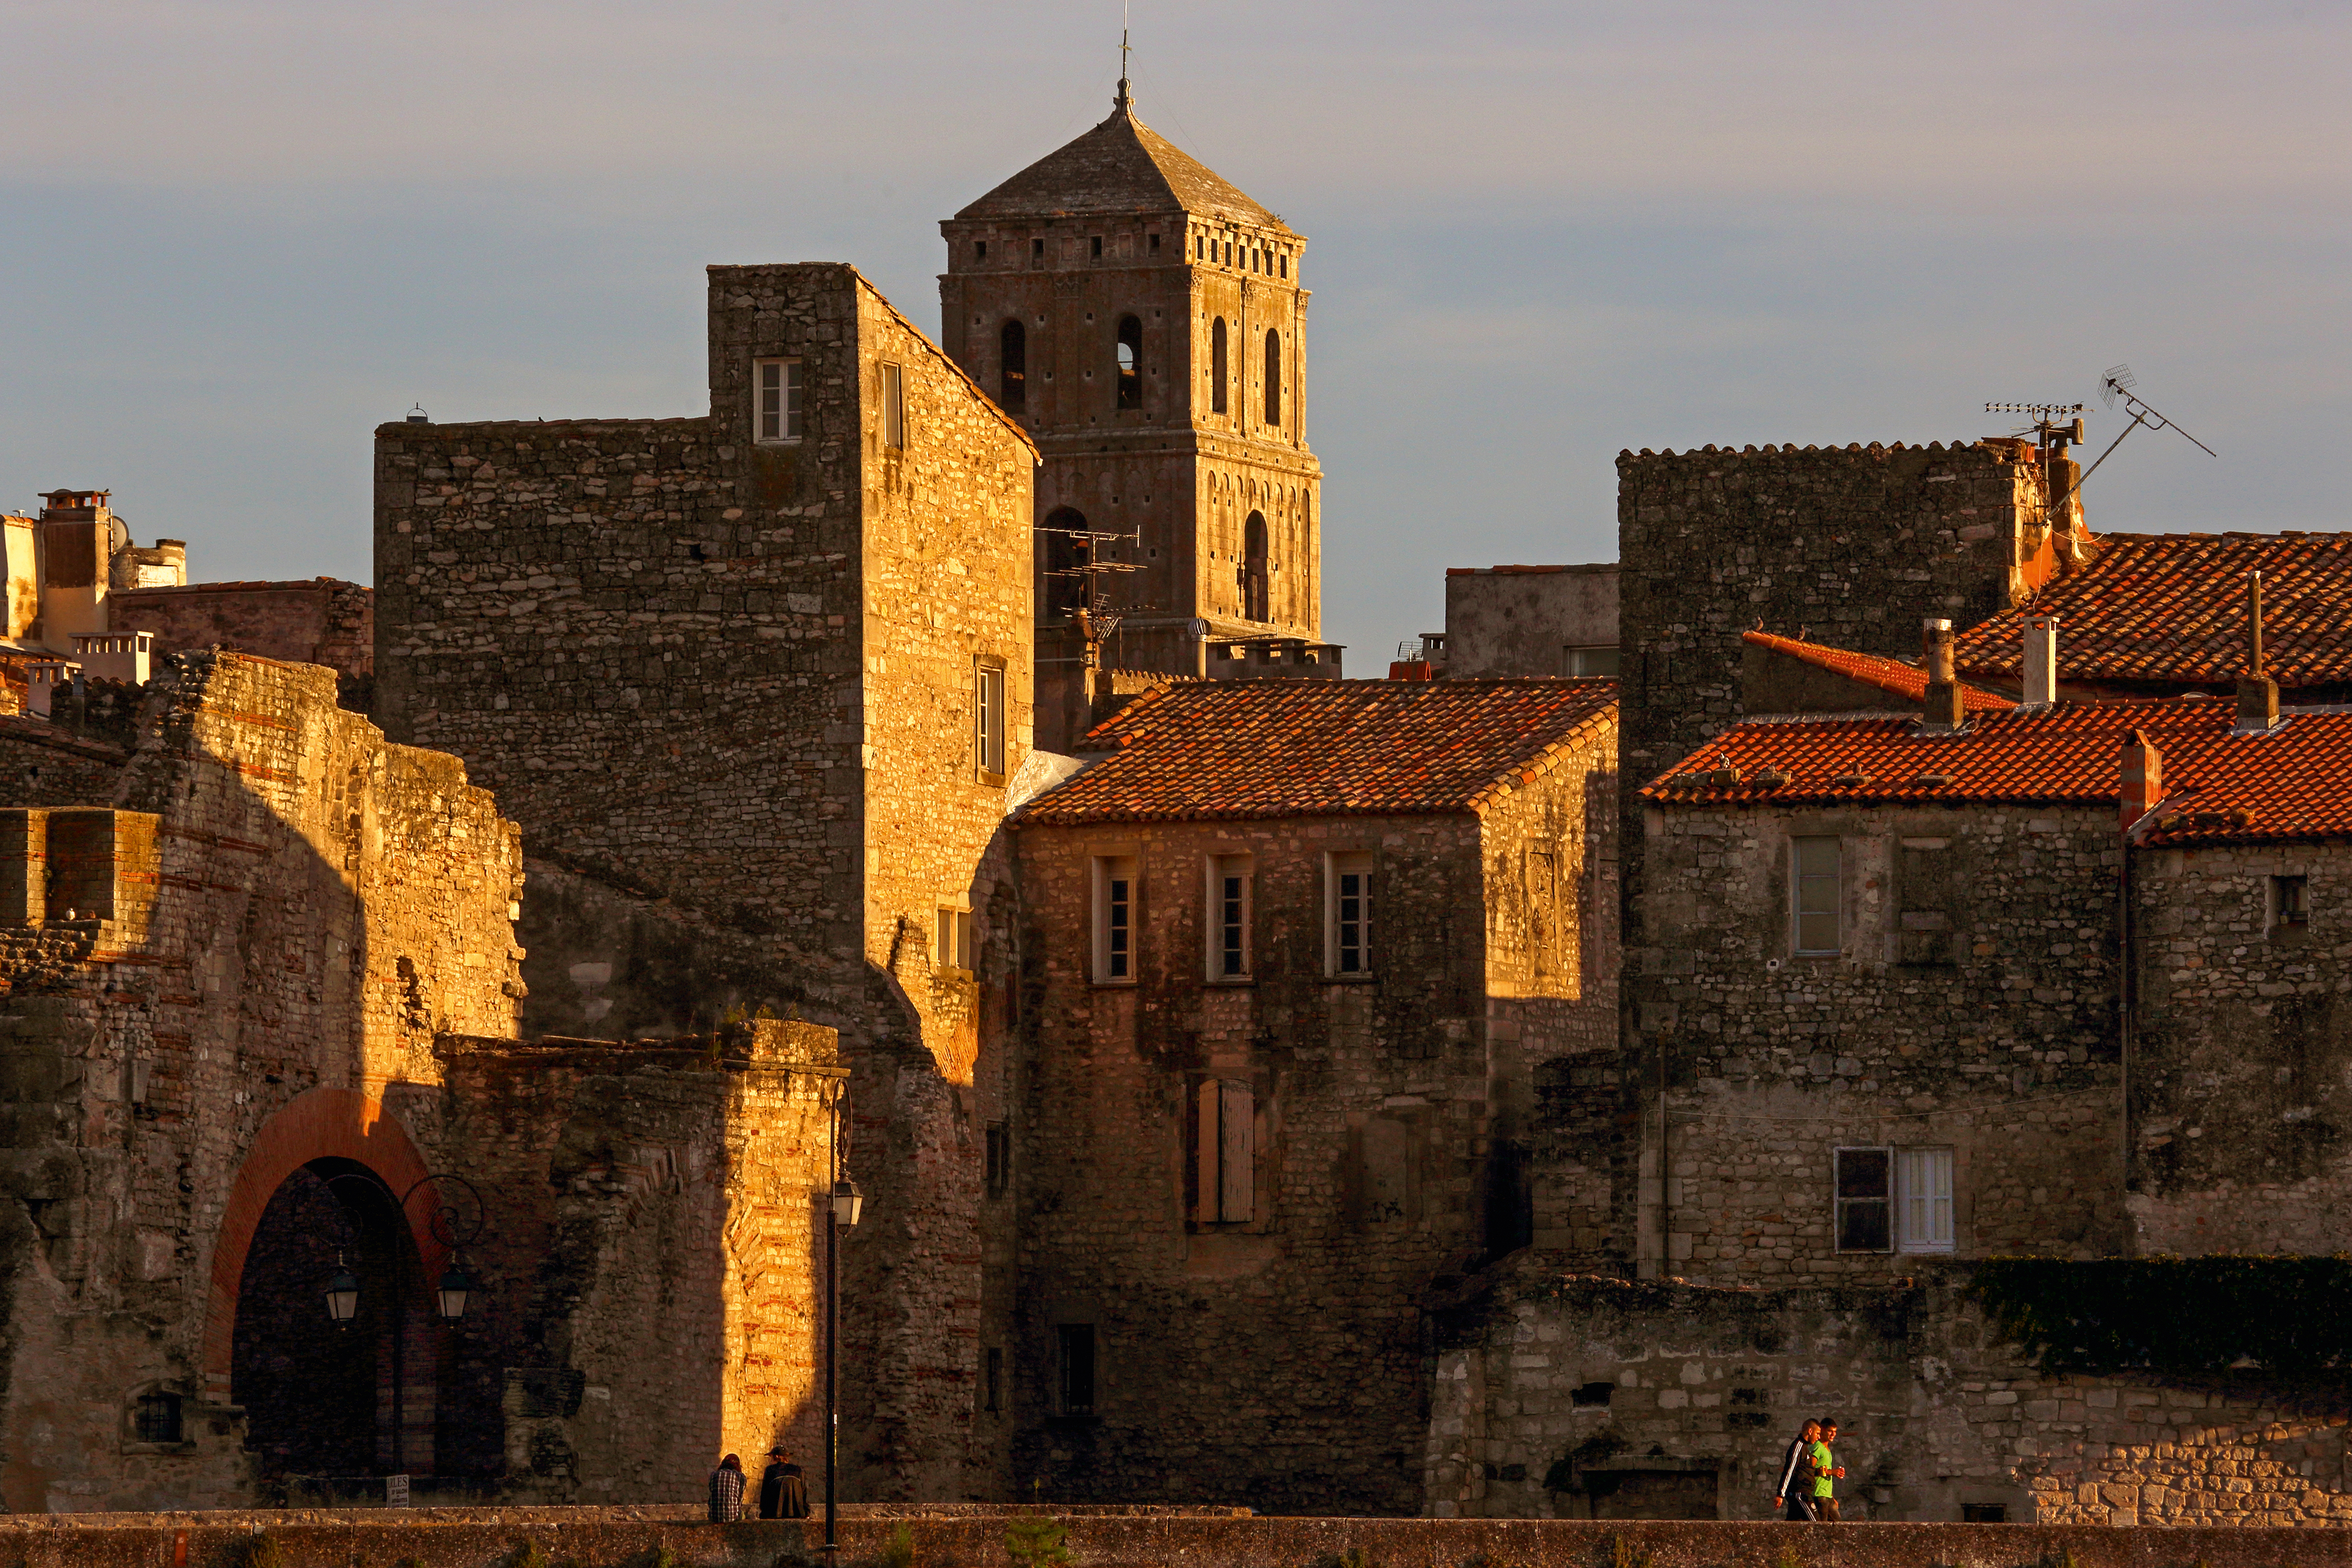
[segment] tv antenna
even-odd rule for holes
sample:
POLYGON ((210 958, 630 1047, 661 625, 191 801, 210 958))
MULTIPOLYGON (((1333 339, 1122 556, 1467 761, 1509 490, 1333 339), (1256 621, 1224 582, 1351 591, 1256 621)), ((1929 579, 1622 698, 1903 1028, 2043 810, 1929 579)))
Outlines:
POLYGON ((1107 559, 1107 549, 1122 540, 1139 546, 1139 529, 1127 533, 1076 528, 1039 526, 1038 532, 1071 539, 1074 565, 1046 570, 1045 576, 1076 581, 1080 586, 1077 603, 1065 610, 1079 630, 1085 644, 1084 667, 1101 668, 1101 647, 1117 631, 1123 619, 1121 612, 1111 605, 1107 584, 1110 576, 1143 570, 1140 561, 1107 559))

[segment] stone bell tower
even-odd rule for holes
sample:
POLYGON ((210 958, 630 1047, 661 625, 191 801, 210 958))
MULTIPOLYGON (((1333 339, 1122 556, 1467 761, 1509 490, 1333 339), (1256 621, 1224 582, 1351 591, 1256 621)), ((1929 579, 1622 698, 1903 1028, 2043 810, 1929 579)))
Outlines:
POLYGON ((1305 438, 1304 235, 1139 120, 1123 78, 1108 119, 942 222, 949 267, 941 277, 942 343, 949 354, 1032 434, 1043 455, 1036 487, 1037 744, 1060 750, 1087 722, 1099 667, 1159 674, 1339 674, 1338 649, 1320 642, 1320 468, 1305 438), (1077 616, 1090 586, 1117 620, 1108 635, 1077 616), (1088 563, 1123 569, 1080 576, 1088 563))

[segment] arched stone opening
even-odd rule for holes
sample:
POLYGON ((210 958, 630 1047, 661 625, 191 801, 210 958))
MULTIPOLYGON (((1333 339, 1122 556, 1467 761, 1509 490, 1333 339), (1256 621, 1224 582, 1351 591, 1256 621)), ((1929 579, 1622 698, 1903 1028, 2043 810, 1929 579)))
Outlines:
POLYGON ((1267 522, 1262 513, 1253 511, 1245 521, 1244 561, 1239 574, 1242 591, 1244 618, 1262 622, 1271 621, 1270 559, 1267 522))

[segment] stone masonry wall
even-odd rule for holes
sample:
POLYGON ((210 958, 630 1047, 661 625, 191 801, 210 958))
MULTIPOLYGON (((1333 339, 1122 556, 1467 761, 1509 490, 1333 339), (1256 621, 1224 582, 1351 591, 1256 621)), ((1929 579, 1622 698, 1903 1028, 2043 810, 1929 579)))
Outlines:
POLYGON ((1742 632, 1756 627, 1860 651, 1910 656, 1919 653, 1922 618, 1946 616, 1963 628, 2005 609, 2054 570, 2061 552, 2084 549, 2079 499, 2063 531, 2045 527, 2042 468, 2030 444, 2003 439, 1948 445, 1719 449, 1619 455, 1619 546, 1625 831, 1624 918, 1630 931, 1643 885, 1639 789, 1741 716, 1742 632))
POLYGON ((2002 1510, 2011 1522, 2101 1525, 2342 1526, 2352 1521, 2346 1445, 2352 1412, 2342 1400, 2255 1385, 2197 1386, 2035 1373, 1993 1335, 1964 1294, 1965 1272, 1946 1266, 1922 1281, 1762 1291, 1643 1284, 1543 1271, 1528 1266, 1440 1323, 1430 1462, 1432 1511, 1459 1517, 1769 1519, 1784 1447, 1807 1416, 1833 1416, 1843 1429, 1834 1452, 1849 1474, 1837 1489, 1845 1520, 1958 1520, 1963 1505, 2002 1510))
POLYGON ((2126 1201, 2135 1223, 2136 1249, 2144 1253, 2335 1252, 2344 1248, 2342 1217, 2352 1206, 2352 1019, 2346 1011, 2352 983, 2352 932, 2346 898, 2352 886, 2352 851, 2339 843, 2306 842, 2135 851, 2133 862, 2132 1190, 2126 1201), (2308 924, 2284 925, 2275 918, 2274 878, 2303 877, 2308 894, 2308 924))
POLYGON ((327 578, 309 581, 209 583, 116 591, 109 595, 109 626, 112 632, 153 632, 157 653, 220 647, 289 662, 322 664, 346 676, 363 677, 373 673, 373 592, 365 586, 327 578))
POLYGON ((2082 1258, 2116 1251, 2128 1239, 2121 1198, 2118 976, 2115 929, 2119 849, 2113 807, 1716 808, 1667 803, 1647 810, 1649 875, 1624 987, 1643 1036, 1671 1051, 1664 1210, 1658 1209, 1655 1098, 1644 1111, 1643 1255, 1697 1281, 1757 1284, 1910 1270, 1901 1254, 1837 1254, 1833 1249, 1832 1152, 1840 1145, 1945 1147, 1954 1151, 1954 1240, 1961 1256, 2018 1251, 2082 1258), (1843 952, 1833 957, 1796 956, 1791 931, 1790 838, 1834 834, 1842 845, 1843 952))
MULTIPOLYGON (((236 655, 190 654, 151 688, 138 749, 120 778, 111 911, 67 967, 23 967, 0 1009, 9 1105, 0 1180, 0 1302, 5 1302, 5 1389, 0 1389, 0 1493, 12 1510, 227 1503, 247 1498, 239 1413, 228 1406, 228 1344, 239 1276, 215 1270, 216 1245, 240 1222, 247 1234, 270 1196, 243 1168, 258 1146, 310 1158, 293 1132, 321 1104, 414 1103, 433 1094, 440 1074, 430 1049, 436 1029, 510 1034, 517 977, 509 917, 521 867, 513 828, 451 758, 387 745, 372 724, 337 707, 333 673, 236 655), (185 1437, 173 1444, 140 1442, 131 1412, 142 1391, 180 1395, 185 1437)), ((362 1143, 313 1148, 318 1155, 366 1152, 362 1120, 342 1124, 362 1143)))
POLYGON ((436 1155, 472 1175, 489 1206, 474 1264, 483 1281, 478 1316, 443 1406, 467 1407, 467 1429, 503 1438, 504 1498, 556 1502, 695 1500, 709 1465, 725 1450, 753 1458, 779 1441, 812 1461, 821 1450, 824 1244, 817 1215, 831 1180, 830 1108, 841 1081, 831 1031, 803 1024, 755 1020, 705 1038, 608 1046, 444 1039, 450 1110, 436 1155), (647 1333, 657 1333, 664 1354, 646 1354, 647 1333))
POLYGON ((719 967, 742 997, 803 997, 856 1063, 853 1156, 875 1219, 853 1241, 847 1293, 865 1344, 847 1348, 845 1448, 862 1494, 961 1495, 975 1369, 972 1342, 981 1136, 972 1121, 984 1009, 970 977, 931 972, 941 904, 970 907, 982 949, 1007 939, 988 924, 1004 863, 995 841, 1006 783, 1028 746, 1032 449, 968 381, 846 266, 711 268, 709 414, 695 420, 481 426, 384 426, 379 433, 379 701, 387 724, 466 756, 567 882, 553 920, 525 911, 530 943, 562 955, 560 1015, 603 1002, 616 1017, 677 1012, 677 976, 719 967), (767 444, 751 438, 752 362, 769 355, 801 359, 806 399, 803 438, 767 444), (974 682, 983 663, 1004 671, 1006 774, 982 774, 973 742, 974 682), (883 439, 883 367, 903 373, 906 446, 883 439), (673 921, 677 940, 646 940, 646 918, 673 921), (666 955, 650 974, 629 970, 631 954, 666 955))
POLYGON ((1014 1177, 1021 1236, 1018 1308, 1010 1322, 1014 1483, 1074 1500, 1204 1499, 1271 1510, 1418 1511, 1423 1348, 1416 1299, 1436 1278, 1574 1221, 1569 1186, 1529 1186, 1535 1063, 1604 1053, 1614 1029, 1613 964, 1583 943, 1592 912, 1607 907, 1610 735, 1476 817, 1412 816, 1024 828, 1018 833, 1025 921, 1014 1177), (1326 975, 1327 856, 1357 851, 1374 855, 1374 980, 1335 980, 1326 975), (1096 983, 1092 969, 1093 860, 1108 854, 1138 860, 1136 983, 1096 983), (1249 1217, 1214 1218, 1218 1145, 1200 1141, 1203 1084, 1242 1087, 1250 1114, 1249 1217), (1245 983, 1211 978, 1211 857, 1248 856, 1252 962, 1245 983), (1093 1408, 1066 1409, 1061 1335, 1072 1325, 1091 1329, 1096 1358, 1093 1408), (1528 859, 1538 851, 1558 862, 1552 914, 1538 920, 1528 859), (1538 965, 1528 935, 1540 923, 1549 950, 1538 965))

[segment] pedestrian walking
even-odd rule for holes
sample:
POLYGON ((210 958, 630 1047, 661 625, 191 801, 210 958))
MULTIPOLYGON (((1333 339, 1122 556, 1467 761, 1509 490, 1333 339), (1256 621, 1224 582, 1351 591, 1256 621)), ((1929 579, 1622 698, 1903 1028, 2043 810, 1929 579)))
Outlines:
POLYGON ((809 1517, 810 1506, 802 1469, 791 1461, 791 1455, 780 1446, 768 1451, 769 1463, 764 1470, 759 1495, 759 1517, 762 1519, 797 1519, 809 1517))
POLYGON ((1785 1510, 1783 1516, 1787 1521, 1810 1522, 1815 1520, 1811 1502, 1811 1479, 1810 1465, 1811 1448, 1820 1437, 1820 1423, 1809 1417, 1787 1448, 1773 1505, 1775 1510, 1785 1510))
POLYGON ((1819 1436, 1811 1448, 1808 1464, 1812 1475, 1812 1505, 1819 1521, 1840 1522, 1839 1500, 1835 1495, 1834 1481, 1844 1477, 1845 1469, 1836 1464, 1832 1446, 1839 1429, 1835 1419, 1824 1417, 1819 1421, 1819 1436))
POLYGON ((710 1473, 709 1484, 709 1520, 712 1522, 734 1522, 740 1519, 746 1479, 739 1457, 730 1452, 710 1473))

